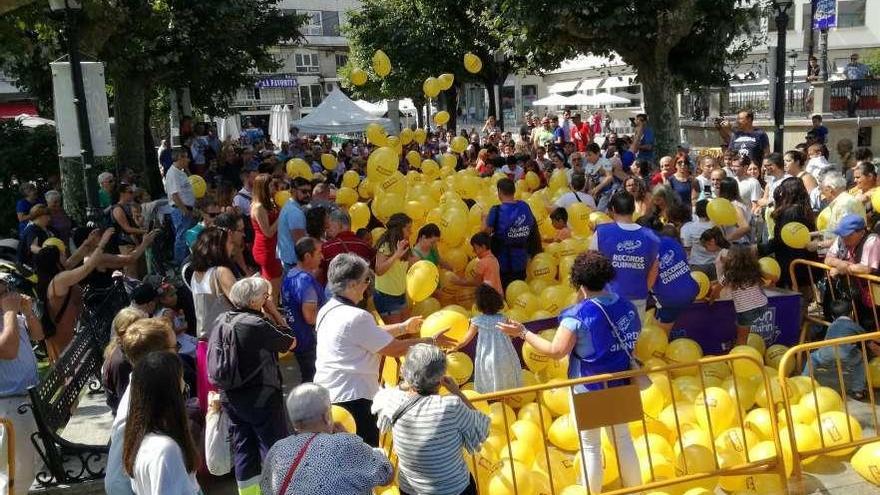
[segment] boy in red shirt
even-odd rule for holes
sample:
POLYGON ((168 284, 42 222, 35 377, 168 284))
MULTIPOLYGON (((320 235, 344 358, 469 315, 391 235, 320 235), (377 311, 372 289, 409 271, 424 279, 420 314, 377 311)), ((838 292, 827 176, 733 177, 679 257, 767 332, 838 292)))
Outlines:
POLYGON ((491 251, 491 237, 488 233, 480 232, 471 237, 470 242, 478 260, 474 270, 475 274, 474 278, 467 278, 456 276, 454 283, 459 285, 476 287, 482 284, 486 284, 494 288, 503 296, 503 290, 500 275, 500 266, 498 260, 491 251))

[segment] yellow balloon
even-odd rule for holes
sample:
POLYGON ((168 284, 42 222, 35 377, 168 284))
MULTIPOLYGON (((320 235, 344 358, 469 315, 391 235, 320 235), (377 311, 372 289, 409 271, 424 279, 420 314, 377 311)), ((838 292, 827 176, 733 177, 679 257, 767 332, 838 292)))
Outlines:
POLYGON ((441 158, 443 168, 446 169, 454 170, 458 160, 457 156, 451 153, 444 153, 441 158))
POLYGON ((749 411, 744 420, 744 426, 756 434, 760 441, 769 440, 773 438, 772 424, 770 423, 773 421, 772 414, 767 408, 756 408, 749 411))
MULTIPOLYGON (((851 459, 851 463, 856 472, 866 480, 876 485, 880 485, 880 442, 874 442, 862 446, 851 459)), ((872 203, 877 196, 876 193, 872 198, 872 203)))
POLYGON ((710 288, 711 283, 708 276, 704 273, 700 271, 694 270, 691 273, 691 277, 697 282, 698 286, 698 292, 695 298, 697 300, 704 299, 708 292, 710 288))
POLYGON ((726 390, 718 387, 710 387, 698 395, 694 404, 694 408, 698 423, 704 430, 709 431, 711 426, 711 431, 716 435, 732 426, 735 416, 734 402, 726 390))
MULTIPOLYGON (((735 375, 741 378, 747 378, 761 375, 763 370, 761 366, 747 359, 735 359, 731 361, 731 366, 735 375)), ((740 345, 735 347, 730 351, 730 355, 742 354, 753 358, 763 365, 763 354, 753 347, 746 345, 740 345)))
POLYGON ((440 89, 444 91, 450 89, 454 81, 454 75, 450 73, 442 73, 437 78, 440 84, 440 89))
POLYGON ((421 162, 421 156, 418 151, 412 150, 406 154, 406 158, 408 163, 410 167, 415 168, 420 168, 421 162))
MULTIPOLYGON (((697 342, 686 338, 679 338, 669 342, 665 354, 665 358, 670 364, 693 363, 699 360, 703 355, 702 349, 697 342)), ((695 375, 697 371, 696 368, 680 368, 672 372, 673 376, 695 375)))
MULTIPOLYGON (((824 208, 818 215, 816 218, 816 222, 817 230, 823 232, 827 230, 830 223, 831 215, 831 208, 824 208)), ((873 205, 880 200, 880 196, 875 192, 872 196, 871 201, 873 205)))
POLYGON ((428 77, 423 84, 423 91, 425 95, 429 98, 436 98, 440 91, 440 84, 436 77, 428 77))
POLYGON ((828 387, 820 386, 803 395, 800 400, 799 404, 808 408, 817 413, 817 415, 828 412, 835 411, 843 411, 843 401, 839 393, 835 390, 828 387))
POLYGON ((432 297, 428 298, 415 304, 412 309, 412 314, 426 317, 431 314, 440 310, 442 307, 441 303, 436 299, 432 297))
POLYGON ((462 352, 453 352, 446 355, 447 363, 447 374, 455 380, 460 385, 465 384, 472 375, 474 370, 474 366, 473 362, 469 356, 462 352))
POLYGON ((207 185, 204 179, 200 175, 193 174, 188 177, 190 183, 192 187, 193 193, 196 199, 202 198, 206 193, 207 189, 207 185))
POLYGON ((475 73, 479 72, 482 68, 482 63, 479 57, 471 52, 467 52, 464 56, 464 66, 467 71, 471 73, 475 73))
POLYGON ((538 189, 541 184, 539 176, 533 171, 528 171, 525 176, 525 182, 527 187, 529 191, 534 191, 538 189))
POLYGON ((422 128, 416 128, 413 132, 413 140, 420 145, 424 144, 426 140, 427 136, 426 130, 422 128))
POLYGON ((379 77, 383 78, 388 75, 391 71, 391 62, 388 56, 381 50, 377 50, 372 57, 373 67, 374 70, 379 77))
MULTIPOLYGON (((438 224, 441 232, 441 238, 444 243, 450 246, 456 246, 461 245, 466 235, 466 224, 458 210, 451 210, 443 214, 438 224)), ((465 256, 464 265, 468 262, 465 256)))
POLYGON ((60 239, 55 237, 50 237, 44 241, 41 247, 53 246, 57 248, 62 254, 66 254, 67 250, 66 244, 60 239))
POLYGON ((784 225, 781 230, 781 237, 783 242, 788 246, 797 249, 802 249, 806 247, 810 240, 809 229, 804 224, 797 222, 791 222, 784 225))
POLYGON ((543 428, 545 434, 549 431, 553 418, 552 414, 546 406, 537 402, 532 402, 526 404, 519 409, 517 416, 517 420, 522 420, 529 421, 543 428))
POLYGON ((568 219, 568 224, 575 235, 590 235, 592 231, 591 228, 590 215, 592 212, 590 208, 584 203, 580 202, 576 202, 567 207, 568 219))
POLYGON ((341 406, 335 405, 331 405, 331 414, 333 422, 342 424, 345 429, 348 433, 356 434, 356 423, 352 414, 341 406))
POLYGON ((606 213, 599 211, 594 211, 590 213, 590 222, 594 231, 599 224, 611 223, 613 221, 606 213))
POLYGON ((528 466, 516 460, 512 461, 508 459, 502 463, 501 468, 493 475, 489 481, 487 493, 495 495, 504 495, 529 494, 533 493, 533 476, 528 466))
POLYGON ((735 206, 728 200, 720 197, 710 200, 707 206, 707 214, 710 220, 719 226, 729 226, 737 224, 737 218, 735 206))
POLYGON ((456 153, 463 153, 466 149, 469 143, 467 138, 463 136, 457 136, 452 139, 451 146, 452 151, 456 153))
POLYGON ((643 362, 652 357, 662 358, 663 357, 669 343, 667 333, 662 329, 655 326, 646 326, 641 331, 636 341, 634 355, 643 362))
POLYGON ((439 281, 439 272, 437 266, 429 260, 419 260, 408 268, 406 279, 406 291, 409 298, 414 302, 419 302, 424 300, 431 296, 437 288, 439 281))
MULTIPOLYGON (((778 369, 780 365, 782 358, 789 348, 786 346, 779 344, 775 344, 770 346, 769 346, 765 352, 765 363, 773 368, 778 369)), ((786 376, 790 375, 794 368, 794 361, 790 359, 787 363, 787 369, 784 371, 786 376)))
POLYGON ((321 164, 326 170, 331 171, 335 170, 337 166, 337 159, 335 155, 328 153, 323 153, 321 156, 321 164))
POLYGON ((400 171, 394 171, 394 173, 380 182, 378 186, 382 192, 399 194, 400 195, 405 195, 407 191, 407 182, 405 177, 400 171))
POLYGON ((781 268, 778 262, 773 258, 767 257, 759 258, 759 264, 761 268, 762 277, 775 282, 775 281, 779 280, 781 273, 781 268))
POLYGON ((528 278, 533 279, 537 278, 540 279, 553 280, 556 278, 557 268, 554 257, 547 253, 537 253, 528 264, 527 269, 528 278))
POLYGON ((361 180, 356 189, 358 193, 360 198, 368 199, 374 196, 374 184, 369 178, 365 178, 361 180))
POLYGON ((420 332, 422 337, 432 337, 442 333, 459 343, 464 336, 469 328, 469 322, 467 317, 456 311, 445 309, 436 312, 428 316, 422 324, 420 332))
MULTIPOLYGON (((440 168, 438 163, 432 159, 427 159, 422 161, 421 167, 423 175, 429 180, 433 180, 438 177, 440 168)), ((434 183, 439 184, 439 181, 434 183)))
POLYGON ((350 74, 350 80, 354 86, 360 86, 364 85, 367 81, 368 77, 367 73, 363 70, 359 68, 354 68, 350 74))
POLYGON ((516 415, 511 407, 507 404, 503 402, 494 402, 489 405, 490 428, 493 433, 501 436, 503 444, 506 446, 507 431, 516 419, 516 415))
POLYGON ((540 292, 539 300, 542 310, 547 312, 549 315, 556 316, 565 307, 565 303, 568 293, 566 289, 557 285, 551 285, 540 292))
POLYGON ((381 147, 372 151, 368 158, 367 169, 367 176, 372 180, 380 182, 392 176, 398 169, 399 161, 397 152, 393 149, 389 147, 381 147))
POLYGON ((275 193, 273 198, 276 204, 280 209, 284 206, 291 197, 290 190, 280 190, 275 193))
POLYGON ((520 294, 531 291, 528 285, 525 281, 519 280, 513 280, 508 286, 505 291, 505 297, 508 305, 513 306, 516 299, 520 294))
POLYGON ((868 366, 868 371, 870 379, 869 385, 873 385, 874 388, 880 387, 880 357, 874 357, 869 361, 868 366))
POLYGON ((349 207, 349 213, 351 220, 351 227, 354 232, 361 228, 365 228, 369 223, 371 216, 370 210, 366 203, 358 202, 349 207))
POLYGON ((518 309, 527 315, 531 315, 535 311, 539 309, 540 305, 537 296, 530 292, 526 292, 517 297, 513 305, 515 309, 518 309))
POLYGON ((302 177, 308 180, 312 180, 312 173, 310 165, 302 159, 298 158, 295 158, 288 161, 286 167, 287 174, 289 178, 302 177))
POLYGON ((347 187, 353 189, 357 188, 357 187, 360 182, 360 177, 356 171, 352 170, 348 170, 343 174, 342 183, 342 187, 347 187))
POLYGON ((401 145, 405 146, 409 144, 413 141, 413 137, 414 135, 412 129, 408 127, 404 127, 401 131, 399 135, 399 140, 401 145))
MULTIPOLYGON (((566 414, 570 411, 569 398, 569 389, 563 386, 542 391, 541 394, 541 402, 552 412, 554 416, 559 416, 566 414)), ((556 379, 552 379, 547 382, 548 385, 556 383, 562 383, 563 380, 556 379)))
POLYGON ((553 445, 563 450, 570 451, 578 450, 580 444, 574 421, 569 414, 564 414, 555 419, 551 425, 548 434, 548 438, 553 445))
POLYGON ((352 205, 357 202, 358 198, 357 192, 353 188, 343 186, 337 190, 336 195, 336 203, 345 207, 348 207, 352 205))
MULTIPOLYGON (((862 429, 857 419, 840 411, 828 411, 821 414, 813 424, 813 427, 821 431, 820 435, 826 448, 842 445, 862 439, 862 429)), ((856 448, 847 448, 839 450, 827 452, 827 455, 834 457, 846 457, 853 452, 856 448)))
POLYGON ((547 368, 550 362, 550 358, 534 349, 532 345, 524 341, 521 352, 523 361, 531 372, 538 372, 547 368))
POLYGON ((372 144, 379 146, 385 146, 387 142, 387 137, 385 128, 381 125, 377 123, 371 123, 366 126, 365 133, 368 141, 372 144))

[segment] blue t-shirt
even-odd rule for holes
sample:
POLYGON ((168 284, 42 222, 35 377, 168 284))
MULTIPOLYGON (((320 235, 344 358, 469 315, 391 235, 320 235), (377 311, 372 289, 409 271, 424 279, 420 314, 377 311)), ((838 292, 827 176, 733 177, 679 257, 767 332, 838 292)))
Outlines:
POLYGON ((304 318, 302 311, 302 304, 314 301, 319 309, 326 300, 323 287, 319 283, 311 274, 294 267, 288 273, 282 282, 281 299, 287 315, 287 320, 297 339, 297 346, 293 352, 301 352, 314 348, 316 344, 315 326, 307 323, 304 318))
MULTIPOLYGON (((599 374, 624 371, 630 368, 629 354, 632 353, 641 328, 641 323, 635 306, 628 300, 616 294, 612 293, 586 300, 564 310, 560 316, 561 325, 576 333, 576 343, 570 355, 568 377, 572 379, 592 376, 599 374), (609 322, 609 318, 616 326, 616 331, 609 322), (621 347, 621 342, 626 348, 621 347)), ((604 388, 602 383, 575 387, 575 393, 604 388)))
POLYGON ((655 154, 653 150, 653 146, 655 146, 655 138, 653 129, 650 127, 645 127, 640 144, 641 145, 652 145, 652 151, 639 151, 636 158, 646 160, 652 162, 654 159, 655 154))
POLYGON ((528 238, 537 227, 536 221, 527 202, 518 200, 510 203, 503 203, 491 208, 485 224, 493 228, 493 237, 500 240, 501 250, 495 254, 498 259, 501 272, 513 272, 525 270, 528 260, 528 238))
POLYGON ((186 231, 185 236, 185 240, 188 247, 192 248, 198 237, 205 229, 205 226, 201 221, 194 226, 186 231))
POLYGON ((699 290, 697 282, 692 278, 687 255, 677 240, 667 236, 660 236, 658 276, 653 287, 653 293, 662 307, 676 307, 685 306, 693 302, 699 290))
POLYGON ((630 167, 636 158, 635 154, 631 151, 625 148, 620 154, 621 163, 624 170, 628 171, 630 167))
POLYGON ((305 214, 295 199, 289 199, 287 203, 283 206, 278 220, 277 243, 277 253, 278 257, 283 263, 291 265, 298 262, 294 247, 295 243, 293 237, 292 230, 304 230, 306 225, 305 214))
MULTIPOLYGON (((25 198, 22 198, 17 201, 16 206, 16 213, 29 214, 32 207, 38 204, 45 204, 42 200, 39 199, 33 203, 25 198)), ((19 223, 19 237, 21 238, 25 228, 28 224, 30 220, 25 220, 20 222, 19 223)))
MULTIPOLYGON (((0 397, 26 394, 29 387, 38 384, 37 363, 30 341, 25 318, 21 315, 16 315, 18 327, 19 340, 18 345, 18 353, 16 359, 0 359, 0 397)), ((3 330, 3 322, 0 320, 0 330, 3 330)))
POLYGON ((630 300, 645 300, 648 294, 647 279, 648 273, 657 256, 660 242, 656 235, 651 231, 641 226, 633 230, 625 229, 616 223, 607 223, 597 226, 596 233, 598 250, 610 258, 616 273, 615 277, 608 285, 608 289, 630 300))
POLYGON ((680 197, 683 204, 687 205, 691 204, 693 186, 691 180, 679 181, 681 180, 676 179, 674 175, 668 176, 668 183, 676 194, 680 197))

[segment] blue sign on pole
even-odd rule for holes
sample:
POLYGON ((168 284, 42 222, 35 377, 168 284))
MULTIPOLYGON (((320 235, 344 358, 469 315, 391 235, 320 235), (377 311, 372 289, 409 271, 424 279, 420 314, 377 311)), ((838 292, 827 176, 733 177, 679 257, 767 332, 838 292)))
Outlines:
POLYGON ((812 0, 815 4, 815 13, 813 25, 813 29, 826 30, 836 26, 836 0, 812 0))

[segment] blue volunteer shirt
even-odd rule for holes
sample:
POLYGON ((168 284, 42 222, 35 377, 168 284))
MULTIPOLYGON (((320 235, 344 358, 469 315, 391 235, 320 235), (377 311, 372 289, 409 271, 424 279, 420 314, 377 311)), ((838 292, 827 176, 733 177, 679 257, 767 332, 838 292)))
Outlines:
POLYGON ((301 270, 296 266, 288 272, 282 283, 281 300, 287 314, 287 321, 297 339, 297 346, 294 350, 295 354, 314 348, 316 344, 315 326, 307 323, 304 318, 302 311, 302 304, 314 301, 319 309, 326 300, 324 289, 312 274, 301 270))
POLYGON ((597 247, 599 251, 610 258, 616 273, 615 277, 608 285, 608 289, 630 300, 645 300, 648 294, 647 279, 650 268, 657 258, 660 242, 656 235, 649 230, 633 224, 625 224, 629 228, 624 228, 616 223, 607 223, 598 226, 596 230, 597 247))
POLYGON ((697 282, 692 278, 687 255, 683 248, 676 239, 666 236, 660 236, 658 260, 659 265, 657 278, 653 287, 654 295, 662 307, 677 307, 689 305, 696 296, 699 290, 697 282))
MULTIPOLYGON (((641 328, 641 323, 635 306, 629 300, 612 293, 583 301, 564 310, 560 316, 561 325, 575 333, 577 342, 570 355, 568 374, 569 379, 593 376, 599 374, 620 372, 630 369, 629 355, 633 350, 641 328), (615 323, 617 335, 609 322, 609 318, 615 323), (605 312, 601 309, 596 305, 601 305, 605 312), (627 346, 625 350, 620 344, 627 346)), ((576 393, 604 388, 602 383, 575 386, 576 393)), ((608 385, 622 384, 622 382, 613 382, 608 385)))
POLYGON ((486 220, 486 225, 493 228, 493 237, 500 240, 502 247, 499 253, 495 253, 498 259, 501 273, 525 270, 528 260, 528 239, 532 231, 537 228, 537 223, 527 203, 522 200, 509 203, 503 203, 491 208, 486 220))

